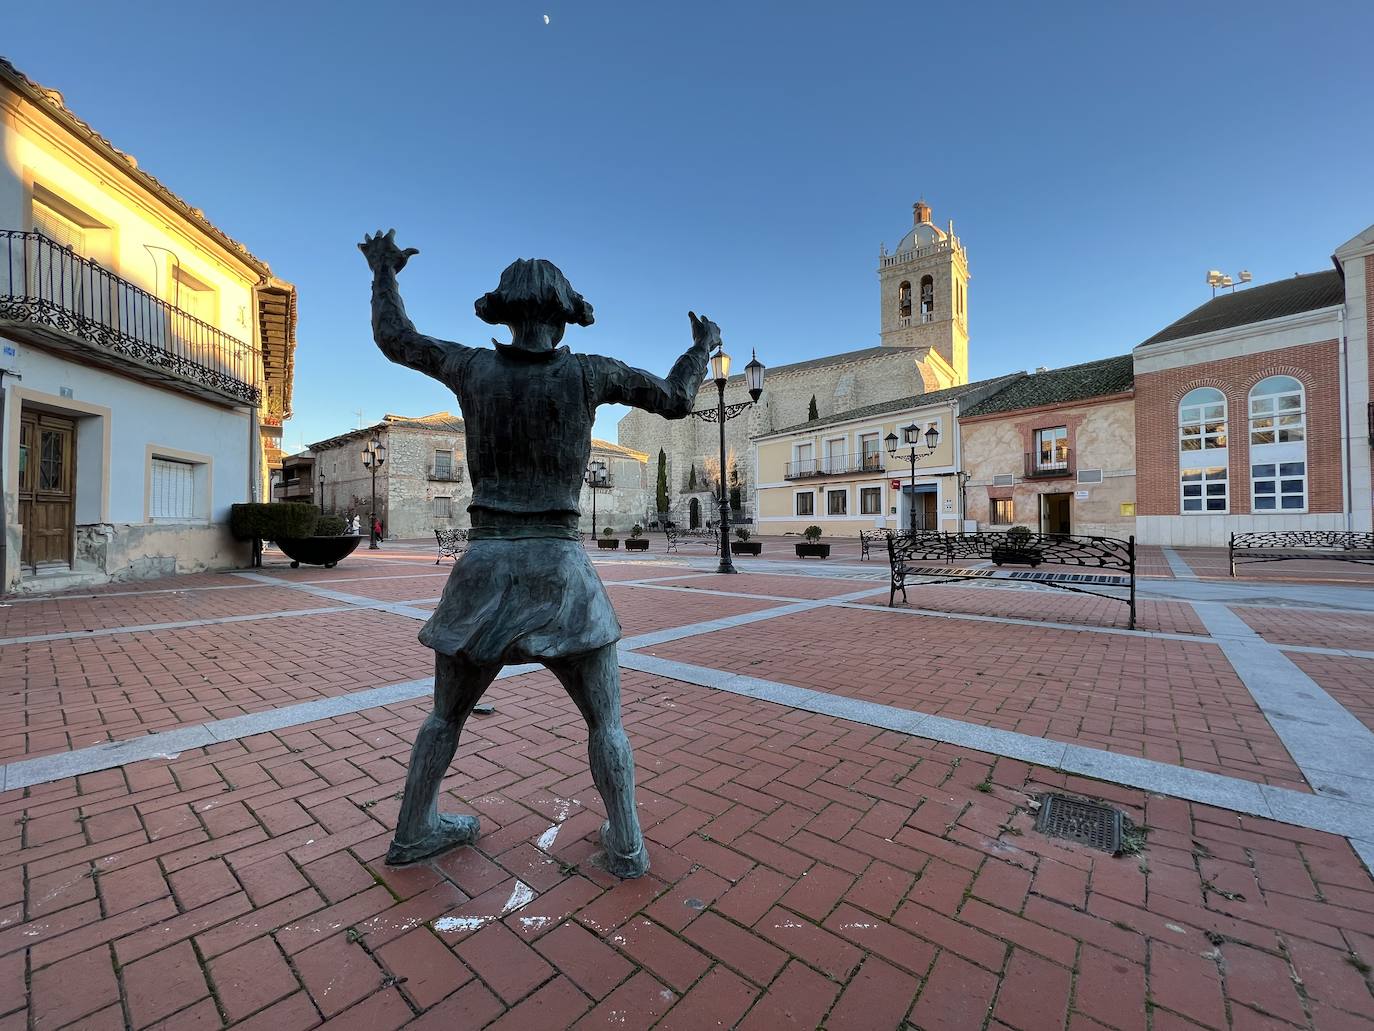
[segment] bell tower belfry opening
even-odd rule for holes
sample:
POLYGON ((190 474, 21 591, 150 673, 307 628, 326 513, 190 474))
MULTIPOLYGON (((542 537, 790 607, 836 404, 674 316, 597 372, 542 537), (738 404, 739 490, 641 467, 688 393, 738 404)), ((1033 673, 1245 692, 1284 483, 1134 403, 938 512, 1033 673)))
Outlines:
POLYGON ((913 227, 904 235, 893 253, 881 248, 879 267, 882 345, 925 349, 928 377, 945 386, 968 383, 968 332, 967 297, 968 267, 966 253, 950 222, 945 230, 932 223, 932 208, 923 198, 913 206, 913 227))

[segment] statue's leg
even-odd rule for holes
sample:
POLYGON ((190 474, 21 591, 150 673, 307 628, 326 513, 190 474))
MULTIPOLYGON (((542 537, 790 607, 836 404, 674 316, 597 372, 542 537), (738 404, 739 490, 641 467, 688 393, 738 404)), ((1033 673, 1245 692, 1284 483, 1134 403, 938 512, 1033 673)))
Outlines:
POLYGON ((649 869, 649 860, 635 806, 634 762, 631 746, 622 724, 618 659, 615 644, 610 644, 588 654, 548 664, 579 708, 588 726, 589 736, 588 752, 593 779, 605 805, 609 818, 601 832, 608 871, 623 878, 637 878, 649 869))
POLYGON ((475 704, 500 671, 500 665, 478 666, 457 657, 436 654, 434 708, 419 730, 411 755, 397 829, 386 858, 387 863, 397 865, 414 862, 459 845, 472 843, 478 836, 478 821, 476 816, 441 814, 436 809, 440 785, 455 754, 463 725, 475 704))

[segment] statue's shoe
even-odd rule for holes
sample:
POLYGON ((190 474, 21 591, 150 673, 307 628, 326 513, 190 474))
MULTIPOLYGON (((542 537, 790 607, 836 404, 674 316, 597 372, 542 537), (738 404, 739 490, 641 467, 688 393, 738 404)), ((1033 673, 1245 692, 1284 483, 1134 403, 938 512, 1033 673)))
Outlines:
POLYGON ((608 821, 602 824, 600 836, 605 853, 605 866, 609 872, 623 879, 633 879, 641 877, 648 871, 650 864, 647 848, 641 835, 636 851, 629 853, 620 852, 611 845, 610 825, 608 821))
POLYGON ((479 821, 476 816, 439 814, 436 825, 423 837, 413 842, 405 843, 393 838, 385 860, 388 865, 403 865, 410 864, 459 846, 475 843, 479 834, 479 821))

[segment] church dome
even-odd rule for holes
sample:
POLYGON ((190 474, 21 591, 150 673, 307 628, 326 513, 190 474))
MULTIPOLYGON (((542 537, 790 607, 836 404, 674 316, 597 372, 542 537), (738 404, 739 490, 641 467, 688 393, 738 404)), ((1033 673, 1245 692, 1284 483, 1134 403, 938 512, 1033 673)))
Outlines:
POLYGON ((915 225, 901 240, 896 248, 895 253, 902 253, 917 248, 926 247, 946 239, 946 233, 931 223, 923 222, 915 225))

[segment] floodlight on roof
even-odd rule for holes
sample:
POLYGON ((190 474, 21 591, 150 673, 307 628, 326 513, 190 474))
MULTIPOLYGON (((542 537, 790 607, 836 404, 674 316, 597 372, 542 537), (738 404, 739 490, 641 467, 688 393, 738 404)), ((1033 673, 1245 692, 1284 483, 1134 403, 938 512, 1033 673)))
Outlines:
POLYGON ((1209 269, 1206 275, 1206 284, 1211 287, 1214 298, 1218 288, 1230 288, 1233 292, 1237 283, 1243 284, 1251 282, 1252 276, 1248 270, 1241 270, 1235 278, 1216 269, 1209 269))

